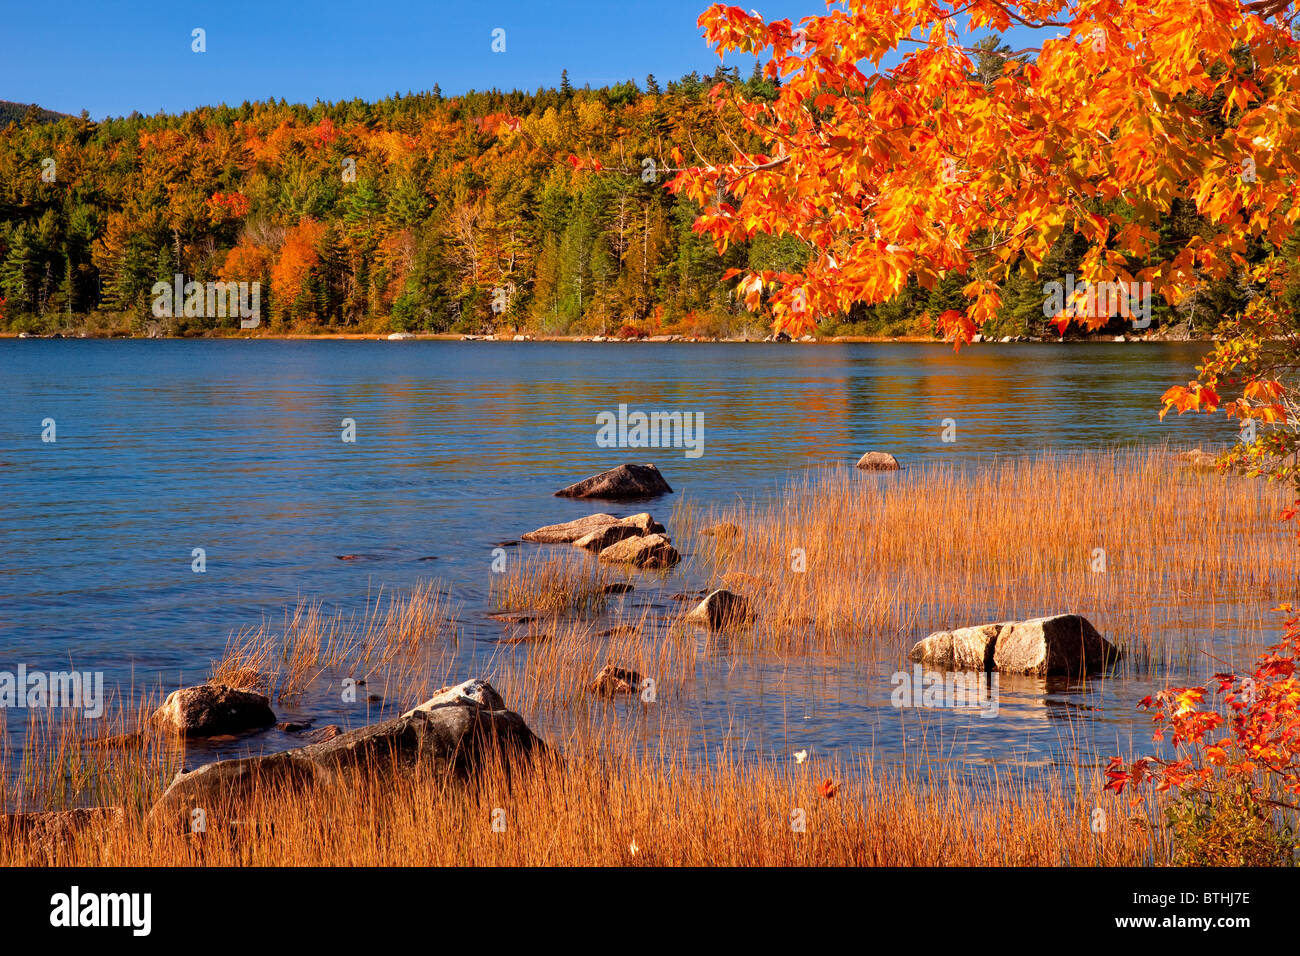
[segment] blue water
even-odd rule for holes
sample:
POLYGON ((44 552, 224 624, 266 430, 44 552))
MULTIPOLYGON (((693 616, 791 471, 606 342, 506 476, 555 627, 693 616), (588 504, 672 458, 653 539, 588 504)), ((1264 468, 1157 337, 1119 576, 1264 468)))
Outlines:
MULTIPOLYGON (((0 340, 0 496, 0 669, 94 669, 118 686, 181 686, 203 680, 233 632, 274 619, 305 597, 348 612, 362 609, 368 595, 437 577, 469 611, 485 608, 494 546, 533 527, 611 508, 551 496, 557 488, 623 461, 655 461, 677 494, 648 507, 663 521, 679 496, 704 505, 774 492, 813 466, 852 462, 866 449, 890 450, 907 464, 1127 444, 1220 442, 1232 437, 1228 425, 1197 415, 1157 420, 1160 392, 1191 377, 1204 348, 1195 344, 976 345, 957 354, 943 345, 757 345, 540 343, 0 340), (704 413, 704 454, 690 459, 677 449, 630 451, 597 447, 595 417, 619 406, 704 413), (343 419, 355 420, 356 442, 341 441, 343 419), (958 442, 940 440, 948 417, 957 424, 958 442), (196 547, 206 551, 206 572, 191 570, 196 547), (55 420, 56 442, 41 441, 46 418, 55 420)), ((810 740, 823 749, 959 754, 964 761, 1053 762, 1060 754, 1039 732, 1044 714, 1083 722, 1104 749, 1133 726, 1128 711, 1096 714, 1089 688, 1064 688, 1058 700, 1042 683, 1003 682, 1001 721, 948 712, 900 729, 885 676, 866 680, 828 662, 749 659, 700 676, 699 694, 679 693, 681 720, 712 741, 735 740, 784 752, 810 740)), ((354 723, 360 718, 322 712, 320 718, 354 723)))

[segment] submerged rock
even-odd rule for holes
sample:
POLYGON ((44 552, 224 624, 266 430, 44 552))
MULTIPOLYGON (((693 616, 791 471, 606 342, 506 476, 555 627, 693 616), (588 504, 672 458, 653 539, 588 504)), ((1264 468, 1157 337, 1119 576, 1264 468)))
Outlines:
POLYGON ((641 632, 641 628, 637 625, 619 624, 600 632, 597 636, 604 637, 637 637, 641 632))
POLYGON ((587 478, 556 492, 554 496, 580 498, 598 498, 620 500, 654 497, 673 492, 654 464, 623 464, 615 468, 587 478))
POLYGON ((201 737, 231 734, 268 727, 277 721, 265 695, 252 691, 233 688, 224 684, 206 684, 173 691, 151 718, 154 723, 167 727, 184 736, 201 737))
POLYGON ((657 569, 670 567, 680 561, 680 556, 667 537, 660 533, 623 539, 600 552, 599 558, 600 562, 630 564, 639 568, 657 569))
POLYGON ((130 732, 108 736, 88 739, 85 742, 88 747, 105 748, 136 749, 141 748, 146 744, 146 738, 144 732, 130 732))
POLYGON ((718 589, 711 593, 686 615, 686 619, 703 624, 711 629, 722 629, 727 627, 744 625, 753 621, 754 614, 747 598, 724 589, 718 589))
POLYGON ((612 664, 606 664, 596 676, 589 688, 590 692, 604 696, 612 696, 618 693, 634 693, 639 691, 642 681, 642 676, 634 670, 618 667, 612 664))
POLYGON ((722 522, 702 529, 700 533, 705 536, 712 536, 722 540, 728 540, 736 538, 741 535, 741 531, 740 527, 733 523, 727 522, 722 522))
POLYGON ((514 612, 490 612, 486 615, 492 619, 503 623, 519 625, 531 623, 538 619, 533 615, 525 614, 514 612))
POLYGON ((362 771, 384 774, 407 773, 418 767, 449 780, 469 782, 490 759, 530 754, 546 748, 517 713, 505 709, 500 695, 485 681, 469 681, 443 690, 400 717, 353 730, 306 746, 265 756, 213 762, 176 776, 150 812, 151 820, 188 825, 192 809, 201 808, 210 822, 236 819, 241 806, 256 793, 299 791, 319 784, 343 782, 352 774, 362 771))
POLYGON ((864 454, 857 462, 855 467, 862 470, 879 471, 894 471, 899 470, 899 464, 894 455, 883 452, 872 451, 864 454))

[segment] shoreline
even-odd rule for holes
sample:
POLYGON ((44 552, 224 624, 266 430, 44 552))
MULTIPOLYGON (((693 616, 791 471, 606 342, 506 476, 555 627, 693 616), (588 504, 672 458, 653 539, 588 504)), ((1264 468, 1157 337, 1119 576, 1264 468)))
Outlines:
MULTIPOLYGON (((85 340, 145 341, 149 340, 346 341, 417 341, 523 343, 662 344, 777 344, 800 345, 861 344, 916 344, 951 345, 947 340, 918 336, 888 336, 846 335, 822 337, 781 338, 717 337, 673 335, 622 338, 614 336, 566 335, 433 333, 393 333, 387 334, 340 332, 305 333, 169 335, 146 336, 141 335, 44 334, 0 332, 0 339, 85 340)), ((1195 343, 1210 344, 1220 340, 1213 336, 1173 338, 1130 335, 1055 338, 1022 336, 976 339, 965 346, 984 344, 1072 344, 1195 343)))

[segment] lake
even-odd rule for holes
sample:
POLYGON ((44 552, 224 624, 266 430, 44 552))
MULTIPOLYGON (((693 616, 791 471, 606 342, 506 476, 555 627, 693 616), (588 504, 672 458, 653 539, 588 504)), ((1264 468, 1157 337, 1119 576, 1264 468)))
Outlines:
MULTIPOLYGON (((539 526, 599 511, 651 511, 665 524, 679 500, 707 505, 776 493, 813 467, 852 463, 867 449, 889 450, 906 465, 951 458, 973 462, 1040 451, 1157 444, 1218 444, 1234 436, 1228 423, 1199 416, 1157 418, 1162 390, 1190 379, 1206 346, 1192 343, 980 344, 961 350, 925 344, 647 344, 322 341, 0 340, 0 375, 6 400, 0 419, 0 668, 103 670, 109 685, 172 688, 202 681, 232 633, 282 616, 301 599, 319 599, 332 609, 359 611, 374 594, 435 577, 450 589, 465 622, 461 678, 500 650, 500 624, 484 619, 495 543, 539 526), (596 416, 620 406, 703 415, 702 451, 599 448, 596 416), (655 461, 677 494, 631 508, 552 497, 556 489, 624 461, 655 461), (204 549, 205 573, 191 570, 196 548, 204 549), (54 419, 55 442, 42 441, 45 419, 54 419), (342 441, 346 418, 355 425, 355 441, 342 441)), ((1137 678, 1048 687, 1040 681, 1003 680, 999 720, 952 712, 916 716, 890 708, 888 677, 829 662, 719 654, 702 659, 695 687, 678 702, 680 726, 713 743, 730 742, 780 756, 810 746, 847 757, 871 751, 880 760, 924 750, 935 764, 1065 766, 1093 750, 1112 753, 1148 736, 1132 704, 1150 689, 1137 678)), ((318 718, 355 726, 377 714, 349 712, 322 699, 303 706, 318 718)), ((288 737, 273 731, 225 748, 289 747, 288 737)), ((9 719, 8 732, 20 736, 25 721, 9 719)))

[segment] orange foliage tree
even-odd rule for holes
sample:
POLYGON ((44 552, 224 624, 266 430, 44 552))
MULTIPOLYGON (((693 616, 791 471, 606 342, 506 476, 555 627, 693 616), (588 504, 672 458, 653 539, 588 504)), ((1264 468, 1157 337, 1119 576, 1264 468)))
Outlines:
POLYGON ((279 256, 271 272, 271 286, 277 309, 282 317, 289 318, 294 312, 296 304, 306 290, 307 279, 319 260, 317 246, 325 231, 325 225, 307 216, 286 232, 279 256))
MULTIPOLYGON (((1293 614, 1286 621, 1285 638, 1262 654, 1253 673, 1242 675, 1223 673, 1214 675, 1218 692, 1223 695, 1221 708, 1206 707, 1207 687, 1172 688, 1145 698, 1139 706, 1153 711, 1157 741, 1167 740, 1178 751, 1174 759, 1142 758, 1127 766, 1118 758, 1111 758, 1107 787, 1121 793, 1126 787, 1154 783, 1159 789, 1208 787, 1214 780, 1218 767, 1229 777, 1244 780, 1256 793, 1263 793, 1265 778, 1291 799, 1300 798, 1300 678, 1295 665, 1300 652, 1300 618, 1293 614)), ((1286 803, 1286 809, 1300 809, 1294 803, 1286 803)))
POLYGON ((236 281, 261 282, 266 281, 269 276, 274 256, 273 252, 252 242, 248 238, 244 238, 228 252, 219 273, 220 278, 226 281, 236 281))
MULTIPOLYGON (((1279 454, 1295 449, 1296 404, 1284 373, 1300 366, 1296 317, 1278 304, 1275 287, 1286 267, 1282 249, 1300 218, 1300 47, 1293 24, 1297 8, 1284 0, 1141 0, 951 0, 849 0, 823 15, 770 21, 736 6, 711 5, 698 21, 715 50, 766 56, 766 76, 784 81, 774 101, 747 100, 722 83, 712 90, 716 110, 766 145, 761 153, 736 149, 729 161, 685 168, 670 185, 704 206, 695 228, 713 238, 719 249, 762 233, 802 238, 814 251, 800 272, 740 271, 739 291, 749 308, 771 307, 777 328, 798 334, 857 303, 880 303, 896 297, 912 280, 929 289, 945 277, 962 276, 967 306, 938 315, 940 327, 959 346, 994 316, 1001 303, 999 287, 1015 271, 1032 276, 1064 233, 1075 233, 1085 242, 1078 287, 1143 289, 1175 306, 1207 281, 1235 275, 1252 287, 1252 305, 1232 323, 1199 381, 1169 390, 1165 408, 1215 410, 1275 426, 1264 449, 1276 475, 1279 454), (1000 35, 1013 26, 1043 29, 1049 35, 1038 48, 1006 52, 963 45, 963 35, 984 29, 1000 35), (1195 209, 1207 225, 1185 241, 1169 242, 1160 229, 1177 205, 1195 209), (980 51, 1002 59, 1000 75, 980 75, 974 59, 980 51), (1280 360, 1268 348, 1282 338, 1289 346, 1280 360)), ((1086 308, 1076 321, 1096 330, 1113 315, 1086 308)))

